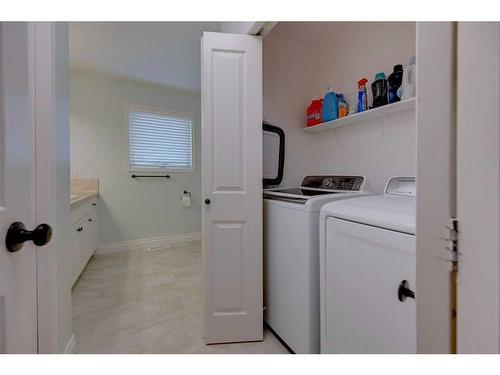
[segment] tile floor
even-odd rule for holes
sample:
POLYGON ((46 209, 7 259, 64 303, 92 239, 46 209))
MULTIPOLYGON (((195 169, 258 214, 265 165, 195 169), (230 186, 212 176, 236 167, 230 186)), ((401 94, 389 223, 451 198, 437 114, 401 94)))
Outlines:
POLYGON ((82 353, 289 353, 272 334, 266 330, 263 342, 215 345, 205 345, 202 338, 201 247, 200 242, 173 245, 169 249, 127 251, 92 257, 73 289, 73 330, 76 338, 77 352, 82 353))

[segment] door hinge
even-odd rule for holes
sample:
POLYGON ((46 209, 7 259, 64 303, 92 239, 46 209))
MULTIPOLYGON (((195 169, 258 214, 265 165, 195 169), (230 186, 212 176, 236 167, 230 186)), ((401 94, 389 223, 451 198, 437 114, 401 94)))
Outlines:
POLYGON ((447 243, 446 247, 451 256, 449 260, 451 264, 450 273, 450 353, 455 354, 457 353, 457 280, 458 272, 459 250, 458 252, 459 245, 458 241, 459 239, 458 222, 457 218, 449 218, 449 222, 446 228, 447 230, 447 234, 446 239, 447 243))
POLYGON ((458 243, 458 239, 459 235, 458 228, 458 222, 457 218, 450 218, 447 227, 446 226, 447 232, 446 239, 447 243, 446 248, 450 253, 450 261, 455 267, 458 263, 459 258, 458 243))

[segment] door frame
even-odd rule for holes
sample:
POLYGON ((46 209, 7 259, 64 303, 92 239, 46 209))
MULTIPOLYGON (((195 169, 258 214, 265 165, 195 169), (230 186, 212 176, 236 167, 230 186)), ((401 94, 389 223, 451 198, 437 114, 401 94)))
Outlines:
POLYGON ((30 49, 35 57, 34 70, 35 99, 32 105, 35 122, 35 223, 47 223, 53 227, 53 238, 46 246, 37 248, 37 308, 38 330, 38 353, 69 353, 75 350, 71 321, 71 274, 68 259, 70 210, 69 195, 70 167, 69 138, 69 90, 68 69, 69 65, 68 44, 68 24, 64 22, 28 22, 30 38, 30 49))
POLYGON ((455 325, 452 319, 452 287, 451 260, 453 255, 447 248, 446 229, 449 224, 449 219, 456 216, 456 22, 417 22, 417 86, 416 127, 417 150, 416 155, 417 206, 416 221, 417 225, 416 238, 417 264, 417 353, 453 353, 453 334, 455 325))
POLYGON ((500 218, 500 108, 500 22, 457 22, 457 66, 458 70, 457 91, 457 205, 459 261, 458 268, 457 297, 457 353, 500 353, 500 218))

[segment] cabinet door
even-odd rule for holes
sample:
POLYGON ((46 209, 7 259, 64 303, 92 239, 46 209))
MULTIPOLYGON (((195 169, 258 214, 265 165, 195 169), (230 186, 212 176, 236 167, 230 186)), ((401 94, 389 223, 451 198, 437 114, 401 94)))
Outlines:
POLYGON ((81 249, 81 233, 83 229, 82 224, 82 219, 72 226, 70 237, 72 260, 72 276, 73 284, 75 283, 81 271, 81 255, 80 257, 81 252, 80 247, 81 249))
POLYGON ((93 255, 97 248, 98 242, 98 233, 97 229, 98 221, 97 209, 98 199, 92 199, 89 203, 90 210, 89 211, 89 217, 87 220, 88 229, 87 233, 89 237, 89 259, 93 255))
POLYGON ((86 250, 87 258, 85 263, 87 263, 94 253, 97 247, 97 215, 93 211, 87 218, 86 227, 86 231, 84 235, 86 239, 86 246, 87 246, 86 250))

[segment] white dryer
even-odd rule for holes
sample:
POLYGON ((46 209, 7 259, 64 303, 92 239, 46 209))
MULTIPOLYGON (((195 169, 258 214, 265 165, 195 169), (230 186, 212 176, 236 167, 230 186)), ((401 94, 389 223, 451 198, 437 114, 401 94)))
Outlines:
POLYGON ((415 295, 416 277, 415 224, 416 198, 415 177, 397 177, 389 180, 384 195, 365 197, 330 203, 323 206, 320 216, 320 285, 321 317, 321 353, 416 353, 416 312, 415 295))
POLYGON ((278 336, 296 353, 319 353, 320 348, 319 301, 319 212, 322 205, 332 201, 362 196, 365 179, 360 176, 306 176, 300 187, 270 189, 264 190, 264 295, 266 309, 264 313, 265 321, 278 336))

